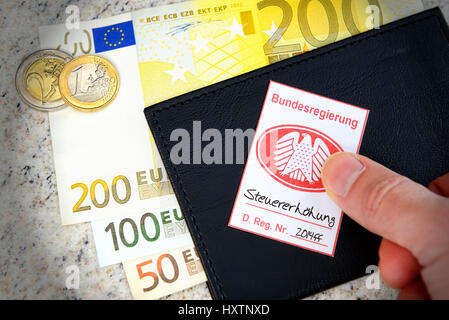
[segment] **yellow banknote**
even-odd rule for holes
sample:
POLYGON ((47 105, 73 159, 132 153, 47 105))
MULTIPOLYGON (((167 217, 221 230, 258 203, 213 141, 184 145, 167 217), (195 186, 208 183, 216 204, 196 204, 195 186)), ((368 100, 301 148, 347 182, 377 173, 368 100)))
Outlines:
POLYGON ((174 249, 131 261, 124 262, 123 265, 133 297, 140 300, 153 299, 159 298, 206 281, 206 277, 204 273, 202 265, 197 252, 194 246, 187 246, 174 249))
POLYGON ((423 10, 421 0, 247 0, 243 1, 227 0, 212 1, 208 0, 196 0, 163 7, 144 9, 133 13, 140 73, 145 103, 148 106, 167 99, 241 74, 346 38, 423 10))

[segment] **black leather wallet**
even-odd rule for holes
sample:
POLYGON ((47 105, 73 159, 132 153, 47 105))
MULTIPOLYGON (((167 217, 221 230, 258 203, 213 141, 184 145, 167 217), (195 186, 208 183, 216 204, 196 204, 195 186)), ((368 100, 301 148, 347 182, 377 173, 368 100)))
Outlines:
POLYGON ((341 227, 334 258, 228 227, 228 222, 243 171, 244 165, 173 164, 170 159, 170 150, 178 141, 170 141, 171 132, 181 127, 192 135, 193 121, 201 121, 201 129, 216 128, 224 135, 224 129, 255 128, 258 120, 270 79, 275 81, 368 109, 370 113, 360 151, 361 153, 418 182, 424 184, 449 171, 449 34, 447 25, 439 9, 432 9, 351 38, 163 102, 145 109, 146 116, 205 269, 213 297, 220 299, 286 299, 303 297, 364 275, 368 266, 377 264, 379 238, 365 230, 345 215, 341 227))

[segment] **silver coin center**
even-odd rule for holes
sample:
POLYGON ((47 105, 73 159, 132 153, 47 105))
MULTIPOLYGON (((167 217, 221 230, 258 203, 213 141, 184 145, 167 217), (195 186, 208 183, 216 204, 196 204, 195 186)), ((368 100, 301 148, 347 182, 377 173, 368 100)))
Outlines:
POLYGON ((109 91, 111 84, 111 79, 108 74, 106 69, 102 64, 90 63, 84 63, 72 70, 68 77, 68 88, 73 97, 84 102, 93 102, 102 99, 109 91))

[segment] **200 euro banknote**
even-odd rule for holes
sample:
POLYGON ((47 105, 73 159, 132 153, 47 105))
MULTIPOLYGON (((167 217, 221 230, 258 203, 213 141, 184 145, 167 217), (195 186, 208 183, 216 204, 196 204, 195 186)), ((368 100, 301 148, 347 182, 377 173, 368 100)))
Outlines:
POLYGON ((63 225, 103 219, 138 211, 142 208, 156 208, 175 204, 164 168, 154 168, 154 154, 150 144, 150 134, 141 110, 145 107, 141 87, 132 20, 130 13, 119 16, 103 19, 81 22, 80 29, 69 30, 63 25, 44 26, 39 29, 41 48, 58 48, 76 56, 87 54, 97 54, 109 60, 117 70, 120 80, 120 86, 116 99, 106 108, 98 112, 81 112, 69 107, 57 112, 48 113, 50 124, 61 216, 63 225), (103 46, 104 39, 103 35, 119 26, 126 41, 114 47, 103 46))
POLYGON ((292 0, 248 0, 244 1, 224 0, 215 1, 207 0, 196 0, 163 7, 150 8, 137 11, 133 13, 142 87, 146 106, 220 81, 317 48, 382 25, 423 10, 422 4, 420 0, 292 0))

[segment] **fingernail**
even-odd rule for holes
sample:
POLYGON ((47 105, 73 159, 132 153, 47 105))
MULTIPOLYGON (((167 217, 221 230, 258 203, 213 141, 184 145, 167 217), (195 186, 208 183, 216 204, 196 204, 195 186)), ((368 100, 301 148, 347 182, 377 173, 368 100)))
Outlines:
POLYGON ((328 159, 323 168, 323 172, 322 181, 326 188, 334 194, 342 197, 346 196, 354 183, 365 169, 364 165, 352 155, 347 153, 341 153, 335 155, 328 159))

